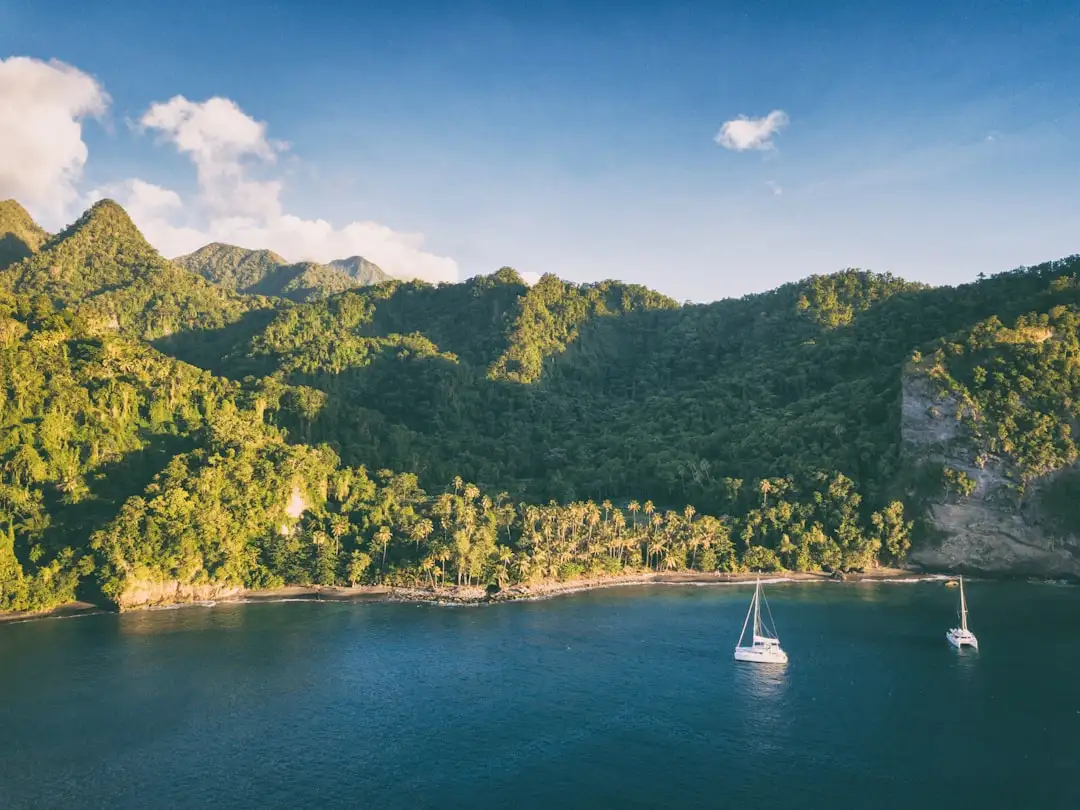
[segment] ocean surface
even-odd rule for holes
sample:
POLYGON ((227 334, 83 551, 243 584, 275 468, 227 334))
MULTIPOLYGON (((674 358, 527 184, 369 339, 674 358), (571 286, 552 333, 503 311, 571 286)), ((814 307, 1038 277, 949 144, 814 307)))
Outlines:
POLYGON ((956 618, 957 590, 928 583, 794 583, 769 585, 767 595, 790 663, 782 669, 737 663, 731 657, 753 586, 666 586, 613 588, 543 601, 475 607, 312 602, 224 605, 0 625, 0 809, 20 808, 558 808, 1080 808, 1080 588, 971 581, 966 589, 981 653, 956 653, 943 637, 956 618))

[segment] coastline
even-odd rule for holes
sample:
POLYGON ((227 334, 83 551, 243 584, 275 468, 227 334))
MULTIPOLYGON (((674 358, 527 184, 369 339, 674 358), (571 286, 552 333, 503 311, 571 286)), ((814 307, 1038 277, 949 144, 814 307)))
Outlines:
POLYGON ((157 602, 126 606, 120 611, 85 602, 73 602, 45 611, 0 613, 0 624, 51 618, 70 618, 108 613, 175 608, 189 606, 211 607, 220 604, 302 601, 365 602, 397 602, 442 605, 478 605, 517 601, 533 601, 606 588, 647 585, 695 585, 752 583, 760 576, 763 583, 793 582, 850 583, 881 581, 919 581, 949 577, 944 574, 933 574, 910 569, 881 568, 859 574, 846 574, 842 580, 825 573, 799 573, 779 572, 765 575, 688 572, 638 573, 518 585, 489 594, 482 586, 416 587, 396 587, 380 585, 346 586, 288 586, 257 590, 229 589, 218 599, 163 599, 157 602))

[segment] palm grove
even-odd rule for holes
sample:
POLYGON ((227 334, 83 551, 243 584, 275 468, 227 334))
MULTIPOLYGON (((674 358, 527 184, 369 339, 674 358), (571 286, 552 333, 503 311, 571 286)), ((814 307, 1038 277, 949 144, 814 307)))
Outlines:
MULTIPOLYGON (((62 233, 49 237, 12 201, 0 207, 0 610, 45 609, 80 595, 134 606, 157 585, 214 585, 256 588, 286 584, 507 585, 629 572, 851 569, 902 561, 912 541, 931 542, 918 519, 928 498, 964 497, 963 474, 905 453, 898 424, 903 376, 925 374, 945 397, 960 398, 974 450, 1012 465, 1021 502, 1031 478, 1070 466, 1077 455, 1068 429, 1077 409, 1077 259, 999 275, 964 287, 933 289, 862 271, 816 276, 762 295, 685 307, 643 287, 612 282, 576 286, 547 274, 531 289, 509 268, 459 284, 382 281, 377 268, 356 258, 329 265, 291 265, 270 253, 215 246, 174 263, 156 254, 117 205, 104 200, 62 233)), ((1065 477, 1047 497, 1068 510, 1070 480, 1065 477)))

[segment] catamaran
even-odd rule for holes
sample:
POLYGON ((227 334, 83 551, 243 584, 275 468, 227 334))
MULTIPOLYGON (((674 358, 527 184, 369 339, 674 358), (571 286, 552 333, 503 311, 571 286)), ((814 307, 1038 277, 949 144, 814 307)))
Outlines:
POLYGON ((753 599, 734 653, 735 661, 782 664, 788 661, 788 655, 782 650, 768 606, 761 589, 760 579, 757 579, 756 585, 753 599), (743 640, 752 615, 753 617, 752 642, 750 646, 743 646, 743 640), (763 622, 761 614, 761 605, 763 601, 765 606, 765 611, 769 618, 768 626, 763 622))
POLYGON ((978 642, 976 636, 968 629, 966 600, 964 592, 962 576, 959 577, 960 597, 960 610, 961 626, 958 628, 952 628, 946 634, 946 638, 951 645, 959 649, 965 646, 970 646, 978 651, 978 642))

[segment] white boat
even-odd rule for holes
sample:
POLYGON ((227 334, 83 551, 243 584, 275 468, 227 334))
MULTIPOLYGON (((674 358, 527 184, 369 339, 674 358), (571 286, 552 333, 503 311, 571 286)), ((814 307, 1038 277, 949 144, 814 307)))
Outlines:
POLYGON ((788 657, 779 644, 779 640, 774 625, 771 631, 772 636, 767 634, 770 630, 763 622, 761 614, 761 605, 764 600, 766 612, 769 616, 769 624, 772 624, 771 614, 761 589, 760 579, 757 579, 754 596, 734 653, 735 660, 746 662, 780 664, 787 663, 788 657), (743 646, 743 640, 752 615, 753 619, 751 646, 743 646))
POLYGON ((958 649, 969 646, 978 651, 978 641, 975 635, 968 629, 966 600, 963 587, 962 575, 959 579, 960 595, 960 610, 961 626, 958 628, 952 628, 946 634, 946 638, 951 645, 958 649))

